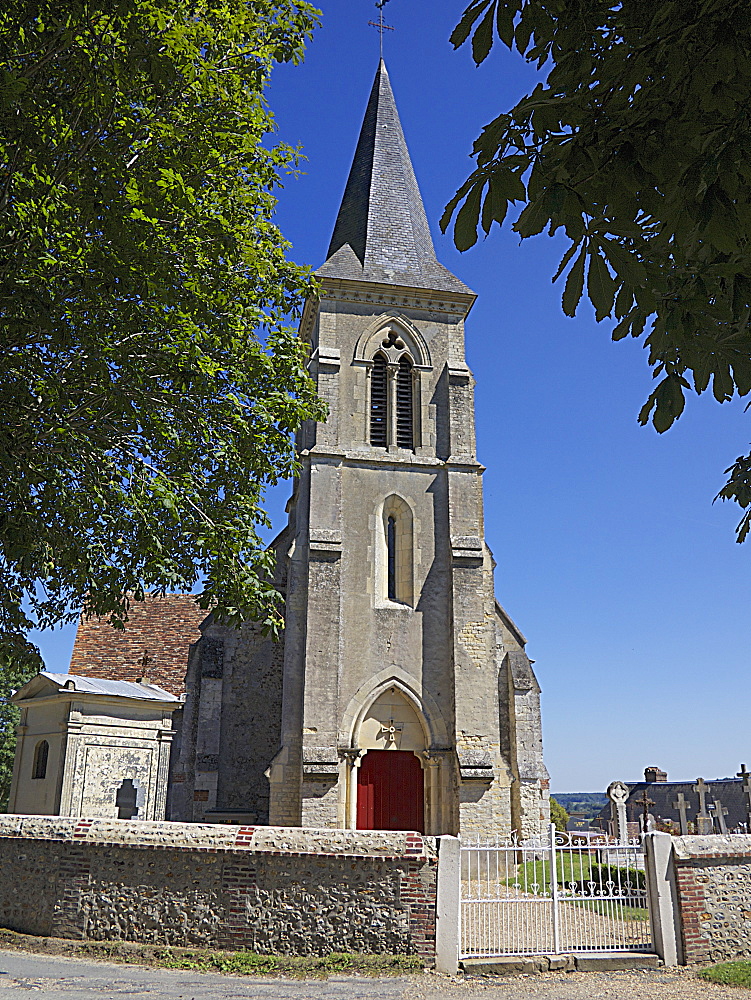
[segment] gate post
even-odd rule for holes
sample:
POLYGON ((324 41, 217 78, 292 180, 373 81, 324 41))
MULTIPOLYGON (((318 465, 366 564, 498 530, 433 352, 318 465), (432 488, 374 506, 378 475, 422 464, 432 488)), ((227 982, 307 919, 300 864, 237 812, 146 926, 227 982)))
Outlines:
POLYGON ((461 866, 460 841, 458 837, 450 836, 439 836, 436 909, 436 971, 453 975, 457 975, 459 958, 461 894, 461 866))
POLYGON ((653 943, 656 951, 666 966, 675 966, 684 963, 681 934, 678 926, 679 910, 673 861, 672 836, 661 832, 649 832, 644 837, 646 883, 647 887, 649 912, 653 943))

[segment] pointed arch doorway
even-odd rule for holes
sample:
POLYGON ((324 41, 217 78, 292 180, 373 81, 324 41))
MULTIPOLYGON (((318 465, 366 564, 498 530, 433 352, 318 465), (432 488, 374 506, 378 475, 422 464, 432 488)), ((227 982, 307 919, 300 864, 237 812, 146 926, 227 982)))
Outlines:
POLYGON ((362 760, 357 775, 357 830, 411 830, 424 833, 424 786, 423 769, 419 760, 411 750, 367 750, 362 760))
POLYGON ((359 727, 358 745, 360 752, 356 774, 356 795, 355 824, 358 830, 406 830, 425 831, 426 797, 424 759, 427 742, 425 727, 413 705, 396 686, 390 686, 380 694, 366 711, 359 727))

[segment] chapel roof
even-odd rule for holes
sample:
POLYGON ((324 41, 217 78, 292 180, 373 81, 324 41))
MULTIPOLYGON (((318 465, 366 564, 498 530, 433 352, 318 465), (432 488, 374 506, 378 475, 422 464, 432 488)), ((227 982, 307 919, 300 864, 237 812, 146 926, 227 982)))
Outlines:
POLYGON ((148 593, 142 601, 131 601, 128 613, 129 618, 123 630, 114 629, 106 618, 82 616, 79 622, 69 669, 74 675, 118 681, 154 683, 177 696, 185 692, 185 679, 190 645, 201 638, 200 626, 209 613, 199 607, 194 596, 185 594, 170 594, 163 596, 148 593))
POLYGON ((442 265, 437 260, 425 211, 404 136, 385 64, 381 59, 372 87, 354 157, 325 262, 316 272, 319 277, 343 278, 472 295, 472 291, 442 265))
POLYGON ((58 692, 68 690, 72 692, 168 703, 179 702, 179 698, 156 685, 86 677, 43 671, 21 688, 14 697, 14 701, 37 695, 47 690, 58 692))

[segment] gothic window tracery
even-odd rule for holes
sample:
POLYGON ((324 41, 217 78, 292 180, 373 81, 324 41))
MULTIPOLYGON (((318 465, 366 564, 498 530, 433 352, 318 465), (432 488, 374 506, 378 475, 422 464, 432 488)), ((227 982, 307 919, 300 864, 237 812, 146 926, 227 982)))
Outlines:
POLYGON ((384 333, 379 349, 372 358, 370 376, 370 445, 385 448, 394 444, 400 448, 412 450, 416 447, 415 407, 415 365, 408 348, 396 329, 387 329, 384 333))

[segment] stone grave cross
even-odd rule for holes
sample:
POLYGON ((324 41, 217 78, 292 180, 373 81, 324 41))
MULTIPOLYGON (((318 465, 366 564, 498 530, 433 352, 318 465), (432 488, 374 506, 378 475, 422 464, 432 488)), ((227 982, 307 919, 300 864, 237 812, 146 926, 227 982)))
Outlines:
POLYGON ((713 799, 715 817, 716 817, 720 832, 725 835, 728 832, 725 817, 728 813, 728 809, 724 807, 719 799, 713 799))
POLYGON ((704 835, 713 833, 713 825, 712 818, 709 816, 706 805, 706 797, 708 790, 704 779, 700 777, 694 786, 699 799, 700 807, 697 816, 697 834, 704 835))
POLYGON ((751 774, 747 771, 745 763, 741 763, 741 769, 736 775, 742 779, 742 784, 743 792, 746 802, 746 807, 747 831, 751 833, 751 774))
POLYGON ((686 814, 689 804, 685 798, 683 792, 677 792, 678 797, 676 801, 672 803, 673 807, 678 810, 680 819, 680 829, 681 835, 686 835, 688 832, 688 823, 686 814))

